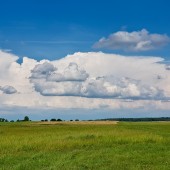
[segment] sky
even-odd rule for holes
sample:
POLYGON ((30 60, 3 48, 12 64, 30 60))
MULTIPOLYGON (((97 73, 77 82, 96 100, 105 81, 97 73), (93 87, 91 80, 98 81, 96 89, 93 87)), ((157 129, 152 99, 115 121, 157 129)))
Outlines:
POLYGON ((151 1, 141 0, 137 1, 133 0, 107 0, 103 1, 91 0, 82 1, 74 0, 70 1, 62 0, 35 0, 24 1, 18 0, 12 1, 8 0, 4 1, 0 1, 0 117, 5 117, 9 119, 16 119, 21 118, 26 114, 33 119, 49 118, 53 117, 67 119, 91 119, 117 117, 153 117, 170 116, 170 23, 169 0, 164 0, 151 1))

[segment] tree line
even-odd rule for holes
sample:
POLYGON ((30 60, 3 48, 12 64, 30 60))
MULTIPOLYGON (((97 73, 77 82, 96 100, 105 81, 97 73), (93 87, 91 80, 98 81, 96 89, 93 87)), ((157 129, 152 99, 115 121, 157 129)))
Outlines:
MULTIPOLYGON (((159 117, 153 118, 155 117, 151 117, 149 118, 108 118, 104 119, 88 120, 89 121, 128 121, 133 122, 148 121, 170 121, 170 117, 159 117)), ((65 121, 63 120, 58 118, 58 119, 53 118, 49 120, 48 119, 40 120, 43 122, 52 121, 56 121, 60 122, 61 121, 65 121)), ((16 122, 31 121, 29 117, 27 116, 25 116, 23 120, 18 119, 17 121, 16 119, 16 122)), ((10 120, 10 121, 4 118, 0 118, 0 122, 15 122, 14 120, 10 120)), ((79 121, 79 119, 72 120, 72 119, 69 121, 79 121)))
MULTIPOLYGON (((9 120, 4 118, 0 118, 0 122, 11 122, 15 122, 14 120, 10 120, 10 121, 9 120)), ((28 116, 25 116, 23 120, 19 120, 19 118, 16 122, 23 121, 31 121, 28 116)))
MULTIPOLYGON (((56 118, 52 118, 49 120, 47 119, 41 120, 42 122, 53 121, 60 121, 58 122, 63 121, 65 121, 59 118, 57 120, 56 118)), ((20 120, 21 119, 17 119, 16 122, 21 122, 31 121, 29 117, 27 116, 25 116, 24 119, 20 120)), ((14 120, 10 120, 10 121, 4 118, 0 118, 0 122, 15 122, 14 120)), ((79 119, 75 119, 74 121, 79 121, 79 119)), ((69 120, 72 121, 74 120, 69 120)))
POLYGON ((112 118, 102 119, 98 119, 96 120, 105 121, 129 121, 133 122, 146 121, 170 121, 170 117, 154 117, 156 118, 152 117, 148 117, 150 118, 112 118))

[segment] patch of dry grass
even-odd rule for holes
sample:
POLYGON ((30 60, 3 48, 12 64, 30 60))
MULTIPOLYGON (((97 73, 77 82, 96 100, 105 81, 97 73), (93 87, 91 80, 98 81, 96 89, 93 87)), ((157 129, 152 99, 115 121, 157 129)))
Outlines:
POLYGON ((81 124, 79 125, 83 124, 81 125, 87 125, 85 124, 90 125, 115 125, 119 122, 117 121, 49 121, 47 122, 36 122, 35 124, 49 125, 62 124, 67 124, 72 125, 70 124, 78 125, 81 124))

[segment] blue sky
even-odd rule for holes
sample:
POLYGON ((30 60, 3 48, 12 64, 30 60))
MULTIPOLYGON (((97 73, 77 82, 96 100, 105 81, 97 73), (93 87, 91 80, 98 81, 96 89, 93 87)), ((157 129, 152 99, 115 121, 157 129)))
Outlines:
POLYGON ((58 116, 64 119, 75 119, 73 118, 87 119, 113 117, 149 117, 170 116, 170 37, 170 14, 169 10, 170 0, 158 0, 154 1, 142 0, 90 0, 83 1, 73 0, 42 0, 14 0, 0 0, 0 117, 12 118, 13 119, 22 118, 26 112, 34 119, 48 118, 58 116))
MULTIPOLYGON (((38 0, 35 1, 31 0, 27 1, 17 0, 13 1, 8 0, 4 1, 1 1, 0 10, 0 49, 10 49, 14 53, 18 55, 22 58, 24 56, 28 56, 39 60, 44 58, 55 59, 60 58, 78 51, 84 52, 91 51, 99 51, 92 48, 92 45, 102 37, 121 30, 125 30, 129 32, 140 30, 144 28, 153 33, 165 34, 170 35, 170 15, 169 8, 170 2, 167 0, 160 0, 154 1, 142 0, 138 1, 132 0, 124 1, 126 0, 111 0, 99 1, 95 0, 91 1, 90 0, 82 1, 74 0, 70 1, 62 0, 46 0, 42 1, 38 0)), ((147 55, 162 56, 167 59, 169 59, 170 50, 169 45, 160 50, 158 50, 136 53, 142 55, 147 55)), ((117 50, 102 50, 105 52, 126 54, 127 55, 136 54, 117 50)))

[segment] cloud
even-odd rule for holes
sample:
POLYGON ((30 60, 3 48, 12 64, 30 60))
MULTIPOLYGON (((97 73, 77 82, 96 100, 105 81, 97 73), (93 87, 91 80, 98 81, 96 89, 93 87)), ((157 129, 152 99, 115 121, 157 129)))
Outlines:
POLYGON ((95 48, 100 49, 121 50, 137 52, 138 51, 146 51, 156 49, 161 47, 169 43, 170 41, 170 37, 164 34, 153 34, 149 33, 146 29, 143 29, 140 31, 127 32, 125 31, 119 31, 108 36, 110 37, 107 38, 103 37, 97 42, 92 46, 95 48))
POLYGON ((13 94, 17 92, 17 91, 14 87, 6 85, 7 86, 1 87, 0 85, 0 90, 5 94, 13 94))
POLYGON ((140 80, 135 80, 128 78, 124 78, 116 79, 115 77, 111 76, 107 77, 99 77, 94 80, 91 80, 83 85, 83 87, 82 96, 91 97, 107 98, 126 99, 131 99, 135 100, 144 99, 152 99, 156 100, 159 99, 164 98, 163 90, 161 90, 153 86, 146 85, 139 81, 140 80))
MULTIPOLYGON (((33 83, 35 90, 44 96, 73 96, 91 98, 100 98, 104 99, 108 98, 117 99, 145 100, 161 100, 165 97, 164 90, 159 87, 152 84, 148 84, 147 80, 143 80, 143 82, 139 76, 130 75, 130 70, 132 70, 132 74, 139 69, 136 66, 140 63, 144 62, 145 66, 148 64, 153 68, 152 64, 156 64, 156 62, 162 60, 158 58, 152 58, 148 59, 144 58, 126 58, 122 56, 111 56, 118 60, 116 62, 120 64, 120 70, 123 69, 121 65, 128 66, 124 71, 129 72, 125 78, 125 74, 119 77, 120 73, 119 74, 114 71, 108 71, 115 64, 111 63, 107 63, 110 64, 106 68, 108 73, 101 72, 100 74, 98 70, 98 75, 94 75, 93 72, 99 69, 103 70, 102 69, 104 62, 100 61, 100 65, 91 72, 90 69, 91 74, 84 70, 80 68, 77 63, 73 62, 67 63, 70 58, 69 56, 64 59, 68 65, 61 71, 55 63, 44 63, 36 65, 32 71, 31 70, 32 74, 29 80, 33 83), (128 62, 135 62, 135 66, 130 67, 128 62)), ((102 54, 102 58, 108 55, 102 53, 88 53, 92 55, 98 56, 98 60, 101 60, 100 55, 102 54)), ((76 60, 76 56, 72 56, 71 58, 76 60)), ((155 75, 155 80, 159 77, 155 75)), ((154 79, 154 75, 152 75, 152 79, 154 79)), ((147 78, 151 80, 151 76, 147 78)), ((90 60, 95 61, 95 58, 90 60)), ((82 52, 78 54, 83 55, 82 52)), ((88 64, 88 61, 84 62, 88 64)), ((62 63, 58 64, 62 66, 62 63)), ((86 59, 88 60, 88 56, 86 59)), ((148 76, 147 74, 145 78, 148 76)), ((118 71, 118 69, 115 70, 118 71)), ((142 69, 141 74, 143 70, 142 69)), ((161 75, 158 76, 161 77, 161 75)))
POLYGON ((64 82, 50 82, 46 80, 31 81, 34 83, 35 90, 41 94, 41 95, 48 96, 75 96, 79 97, 96 98, 100 98, 104 99, 108 98, 117 99, 126 99, 141 100, 145 99, 149 100, 151 99, 155 100, 159 100, 164 98, 164 92, 158 88, 153 86, 145 85, 141 83, 136 80, 132 80, 129 78, 125 78, 117 79, 114 77, 109 76, 111 77, 104 77, 90 78, 86 80, 83 82, 74 82, 70 81, 64 82))
POLYGON ((50 74, 56 70, 56 69, 51 63, 45 62, 43 64, 39 64, 35 66, 33 70, 31 71, 32 73, 31 77, 32 79, 36 79, 47 78, 50 74))
POLYGON ((166 70, 170 70, 170 65, 166 65, 166 70))
POLYGON ((59 82, 55 83, 57 82, 40 81, 36 81, 32 82, 34 83, 35 90, 41 94, 41 95, 46 96, 80 96, 80 94, 81 84, 76 82, 59 82))
POLYGON ((88 75, 85 70, 79 68, 77 64, 72 62, 70 63, 69 63, 68 67, 66 67, 62 73, 58 72, 57 73, 57 69, 53 64, 46 62, 45 63, 36 65, 32 71, 31 79, 46 79, 46 81, 56 82, 71 81, 83 81, 87 79, 88 75))
POLYGON ((31 70, 32 74, 30 78, 31 81, 34 85, 36 91, 41 92, 39 93, 45 96, 80 96, 81 84, 81 82, 85 81, 88 77, 89 76, 86 72, 85 70, 79 68, 77 64, 73 62, 69 63, 69 65, 65 68, 63 72, 57 72, 58 69, 56 67, 55 68, 53 64, 45 62, 46 63, 36 65, 32 71, 31 70))
POLYGON ((126 109, 143 108, 145 109, 150 108, 166 110, 170 109, 169 103, 164 101, 168 101, 170 98, 170 72, 166 68, 166 64, 163 63, 164 59, 160 57, 144 56, 132 56, 134 57, 111 54, 108 54, 100 52, 93 52, 83 53, 79 52, 65 57, 59 60, 50 61, 46 60, 37 61, 24 56, 22 64, 17 63, 18 57, 12 54, 2 51, 1 50, 0 57, 0 81, 1 88, 7 85, 16 88, 18 93, 13 93, 13 95, 7 95, 0 89, 0 103, 2 107, 23 107, 40 109, 45 108, 50 108, 55 109, 62 108, 66 109, 75 108, 93 109, 100 108, 105 105, 109 109, 126 109))
POLYGON ((11 54, 7 52, 0 50, 0 77, 1 79, 7 77, 7 75, 8 75, 10 71, 9 69, 11 66, 11 65, 15 63, 15 61, 20 57, 18 57, 13 54, 11 54), (4 75, 4 71, 6 71, 5 73, 4 75))
POLYGON ((63 73, 60 73, 54 72, 47 77, 47 81, 54 81, 58 82, 67 81, 85 81, 88 77, 89 76, 86 72, 85 70, 79 68, 77 64, 73 62, 69 63, 68 67, 66 67, 63 73))

